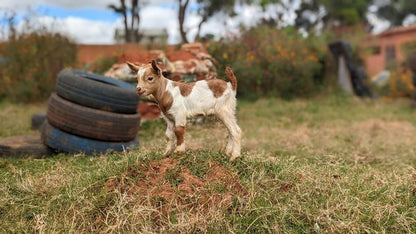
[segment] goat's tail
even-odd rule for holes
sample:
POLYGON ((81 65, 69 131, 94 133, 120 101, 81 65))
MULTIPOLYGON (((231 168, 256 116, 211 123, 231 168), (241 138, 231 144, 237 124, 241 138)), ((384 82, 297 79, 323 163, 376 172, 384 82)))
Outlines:
POLYGON ((237 89, 237 79, 232 70, 228 65, 225 70, 226 75, 230 82, 232 86, 232 88, 235 92, 237 89))

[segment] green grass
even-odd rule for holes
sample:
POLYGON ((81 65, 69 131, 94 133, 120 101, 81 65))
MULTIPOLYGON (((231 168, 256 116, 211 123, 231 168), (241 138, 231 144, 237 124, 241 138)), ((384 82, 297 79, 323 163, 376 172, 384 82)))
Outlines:
MULTIPOLYGON (((226 134, 221 124, 215 121, 208 121, 201 125, 189 125, 185 137, 189 150, 186 154, 172 156, 178 163, 168 170, 157 186, 169 186, 179 193, 174 199, 137 192, 136 186, 147 179, 146 170, 163 163, 164 135, 164 123, 160 120, 143 123, 139 136, 141 141, 140 149, 125 153, 111 153, 95 157, 61 154, 43 159, 30 159, 0 158, 0 232, 9 232, 228 232, 244 233, 265 232, 301 233, 322 232, 380 232, 393 233, 416 232, 416 111, 409 108, 409 100, 383 101, 362 100, 341 96, 327 96, 308 100, 283 101, 278 99, 264 99, 253 102, 240 101, 238 108, 238 121, 244 133, 243 142, 243 157, 234 163, 228 162, 228 158, 219 152, 225 142, 226 134), (195 178, 204 182, 216 164, 236 177, 244 192, 229 189, 229 184, 220 181, 208 183, 207 190, 194 188, 196 193, 181 193, 180 186, 187 181, 182 172, 186 170, 195 178), (111 178, 118 182, 114 190, 107 187, 111 178)), ((46 109, 45 104, 33 105, 18 105, 0 102, 0 137, 35 133, 29 129, 31 114, 46 109)))

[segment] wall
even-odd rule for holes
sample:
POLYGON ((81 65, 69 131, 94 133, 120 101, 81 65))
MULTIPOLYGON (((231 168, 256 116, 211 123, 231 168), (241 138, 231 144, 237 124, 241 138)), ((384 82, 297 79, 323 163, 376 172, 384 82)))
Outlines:
POLYGON ((378 54, 371 54, 367 55, 364 59, 367 73, 370 77, 376 75, 382 71, 386 69, 386 48, 389 46, 394 46, 396 54, 396 60, 397 64, 403 63, 406 59, 402 51, 402 45, 408 42, 412 41, 416 41, 416 25, 412 26, 406 27, 399 27, 382 33, 377 36, 365 39, 369 41, 364 41, 366 49, 379 46, 380 50, 378 54))

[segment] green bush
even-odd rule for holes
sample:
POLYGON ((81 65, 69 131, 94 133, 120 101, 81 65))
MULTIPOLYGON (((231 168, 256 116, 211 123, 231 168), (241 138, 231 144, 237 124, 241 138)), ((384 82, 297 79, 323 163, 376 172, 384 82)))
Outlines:
POLYGON ((59 71, 64 68, 75 64, 77 50, 75 44, 66 37, 58 33, 53 33, 42 30, 27 33, 15 34, 10 36, 8 41, 3 44, 0 48, 0 57, 4 58, 0 65, 0 99, 6 98, 15 101, 28 102, 45 100, 50 94, 54 90, 56 77, 59 71))
POLYGON ((95 61, 84 68, 85 69, 95 73, 102 74, 106 72, 109 69, 116 63, 117 63, 119 59, 118 56, 111 56, 113 57, 105 58, 100 58, 95 61))
POLYGON ((241 36, 217 42, 211 42, 208 46, 209 51, 219 63, 219 72, 222 76, 226 65, 230 65, 236 73, 238 80, 238 95, 245 97, 276 96, 287 98, 310 96, 317 88, 316 77, 322 76, 323 66, 320 61, 325 55, 326 45, 322 43, 313 36, 306 38, 303 37, 293 29, 289 28, 281 30, 264 26, 259 26, 244 31, 241 36))

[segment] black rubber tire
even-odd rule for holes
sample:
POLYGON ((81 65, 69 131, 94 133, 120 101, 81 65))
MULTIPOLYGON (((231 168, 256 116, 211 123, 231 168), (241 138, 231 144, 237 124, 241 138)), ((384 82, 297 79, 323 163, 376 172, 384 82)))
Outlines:
POLYGON ((33 114, 31 118, 31 128, 32 130, 36 130, 40 128, 43 123, 46 119, 46 113, 35 113, 37 114, 33 114))
POLYGON ((50 98, 47 113, 47 118, 50 124, 59 129, 71 134, 79 136, 103 141, 122 142, 133 140, 137 135, 140 124, 140 116, 138 113, 134 114, 125 114, 115 113, 89 108, 73 103, 62 98, 55 94, 52 94, 50 98))
POLYGON ((49 124, 48 121, 45 121, 41 128, 41 137, 44 144, 52 148, 62 152, 73 153, 84 153, 88 155, 92 155, 109 151, 122 151, 129 150, 138 146, 139 142, 137 138, 131 141, 127 142, 111 142, 99 141, 81 137, 69 134, 58 129, 49 124))
POLYGON ((107 111, 119 113, 136 113, 139 100, 139 96, 137 95, 135 87, 131 84, 96 74, 83 72, 78 70, 70 69, 63 69, 58 75, 56 86, 56 91, 58 95, 70 101, 84 106, 107 111))
POLYGON ((0 157, 30 157, 39 158, 48 156, 54 153, 52 150, 42 143, 40 135, 29 135, 25 136, 17 136, 5 138, 0 140, 0 157))

